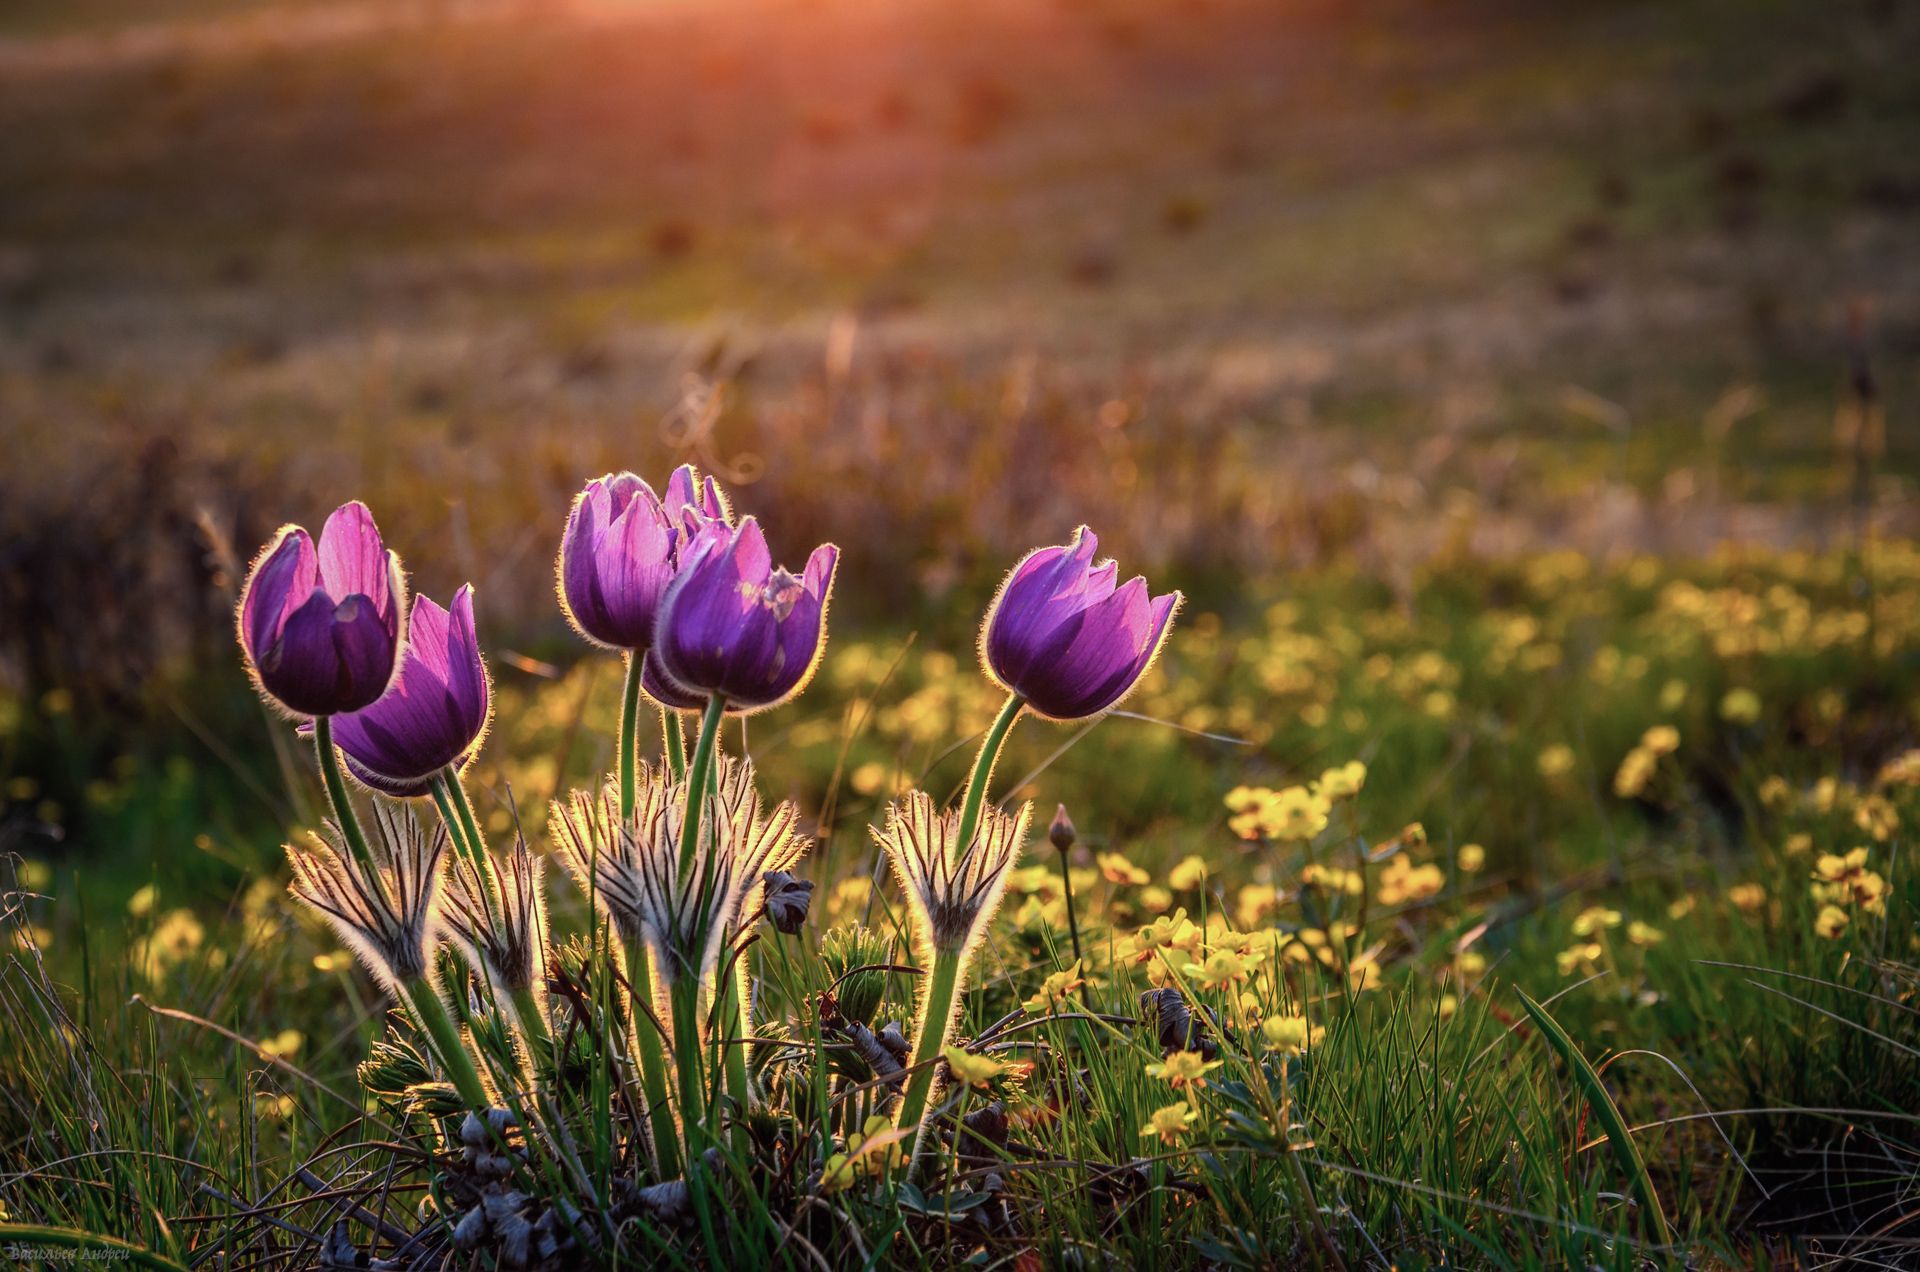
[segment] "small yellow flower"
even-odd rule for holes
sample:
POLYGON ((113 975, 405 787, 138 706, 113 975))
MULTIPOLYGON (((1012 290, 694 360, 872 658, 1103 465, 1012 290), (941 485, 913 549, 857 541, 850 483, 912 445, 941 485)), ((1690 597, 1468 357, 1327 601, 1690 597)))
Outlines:
POLYGON ((972 1054, 957 1047, 949 1046, 944 1051, 945 1060, 956 1081, 964 1085, 985 1090, 1004 1070, 1005 1066, 987 1057, 972 1054))
POLYGON ((1668 919, 1675 921, 1681 920, 1692 913, 1696 906, 1698 900, 1691 894, 1686 894, 1676 899, 1668 905, 1666 912, 1668 919))
POLYGON ((1855 807, 1853 818, 1856 826, 1878 843, 1886 843, 1900 827, 1900 818, 1893 804, 1882 795, 1868 795, 1863 797, 1855 807))
POLYGON ((1139 1134, 1144 1138, 1157 1138, 1162 1144, 1171 1144, 1181 1139, 1198 1120, 1198 1113, 1185 1103, 1179 1103, 1161 1107, 1151 1114, 1149 1120, 1140 1129, 1139 1134))
POLYGON ((1827 905, 1819 912, 1814 925, 1815 933, 1829 941, 1839 938, 1849 925, 1849 917, 1845 910, 1832 905, 1827 905))
POLYGON ((1766 902, 1766 893, 1764 887, 1757 883, 1750 882, 1735 885, 1726 890, 1726 898, 1735 908, 1748 913, 1756 911, 1766 902))
POLYGON ((1626 933, 1628 941, 1637 946, 1648 947, 1664 941, 1665 937, 1664 932, 1640 920, 1635 920, 1628 924, 1626 933))
POLYGON ((1604 953, 1603 947, 1596 943, 1583 943, 1571 947, 1556 954, 1556 963, 1561 976, 1569 976, 1582 972, 1592 971, 1604 953))
POLYGON ((1065 1005, 1069 996, 1087 984, 1087 980, 1082 974, 1083 962, 1077 959, 1068 969, 1050 974, 1037 992, 1023 1003, 1024 1009, 1031 1013, 1040 1014, 1056 1011, 1065 1005))
POLYGON ((1576 765, 1576 756, 1571 747, 1563 743, 1554 743, 1543 749, 1537 758, 1537 768, 1542 777, 1552 780, 1564 777, 1571 773, 1576 765))
POLYGON ((294 1029, 287 1029, 268 1039, 264 1039, 257 1044, 259 1052, 266 1056, 276 1058, 288 1058, 297 1053, 304 1044, 305 1036, 301 1031, 294 1029))
POLYGON ((1729 723, 1747 725, 1755 723, 1761 715, 1762 705, 1760 697, 1751 688, 1739 687, 1729 690, 1723 697, 1719 707, 1721 717, 1729 723))
POLYGON ((1161 1078, 1175 1089, 1197 1088, 1206 1086, 1205 1074, 1220 1065, 1220 1061, 1207 1061, 1200 1052, 1182 1050, 1169 1053, 1162 1062, 1147 1065, 1145 1071, 1148 1076, 1161 1078))
POLYGON ((1269 885, 1251 884, 1242 887, 1238 892, 1235 907, 1235 920, 1241 927, 1250 929, 1260 925, 1278 910, 1280 902, 1279 890, 1269 885))
POLYGON ((1571 929, 1574 935, 1587 938, 1604 930, 1620 926, 1623 916, 1620 911, 1601 906, 1590 906, 1577 915, 1573 921, 1571 929))
POLYGON ((1151 876, 1144 870, 1135 866, 1125 855, 1115 852, 1097 854, 1096 861, 1103 877, 1109 882, 1116 885, 1142 885, 1151 882, 1151 876))
POLYGON ((1402 853, 1390 859, 1382 869, 1378 884, 1377 895, 1382 906, 1393 906, 1420 901, 1437 894, 1443 887, 1446 880, 1441 867, 1431 863, 1415 866, 1406 854, 1402 853))
POLYGON ((1174 891, 1179 892, 1193 891, 1202 887, 1209 873, 1206 861, 1198 855, 1189 855, 1173 867, 1169 875, 1169 884, 1174 891))
POLYGON ((842 1191, 864 1176, 879 1178, 905 1162, 904 1134, 895 1130, 889 1118, 876 1114, 867 1119, 861 1132, 849 1135, 846 1150, 832 1154, 824 1167, 821 1184, 822 1190, 829 1193, 842 1191))
POLYGON ((1322 888, 1329 892, 1341 893, 1358 898, 1365 890, 1365 880, 1361 872, 1319 863, 1310 863, 1302 869, 1300 878, 1303 885, 1322 888))
POLYGON ((1476 842, 1462 845, 1457 854, 1456 863, 1458 870, 1465 874, 1476 874, 1484 868, 1486 856, 1484 847, 1476 842))
POLYGON ((1356 797, 1366 783, 1367 766, 1357 759, 1343 765, 1327 769, 1322 775, 1317 787, 1317 792, 1331 802, 1356 797))
POLYGON ((1298 1055, 1305 1049, 1317 1044, 1324 1033, 1324 1027, 1312 1026, 1304 1016, 1276 1016, 1267 1018, 1261 1025, 1262 1034, 1269 1047, 1288 1055, 1298 1055))
POLYGON ((1270 838, 1287 841, 1304 841, 1313 839, 1327 828, 1331 802, 1322 795, 1311 792, 1305 786, 1293 786, 1277 792, 1262 810, 1261 829, 1270 838))
POLYGON ((1270 793, 1264 789, 1240 785, 1230 790, 1224 798, 1225 805, 1231 812, 1240 813, 1256 810, 1270 793))
POLYGON ((1876 784, 1883 786, 1902 785, 1920 785, 1920 749, 1913 749, 1905 752, 1886 763, 1876 776, 1876 784))
POLYGON ((1182 968, 1183 974, 1207 989, 1228 989, 1249 974, 1248 962, 1229 950, 1215 950, 1201 963, 1189 963, 1182 968))
POLYGON ((1634 798, 1643 793, 1657 770, 1658 755, 1644 746, 1637 746, 1626 754, 1616 772, 1613 783, 1614 794, 1622 798, 1634 798))
POLYGON ((127 910, 130 916, 137 918, 144 917, 151 913, 157 898, 157 887, 152 884, 147 884, 138 889, 127 901, 127 910))
POLYGON ((1680 735, 1676 728, 1666 723, 1647 728, 1642 737, 1640 746, 1656 756, 1670 754, 1677 750, 1680 743, 1680 735))

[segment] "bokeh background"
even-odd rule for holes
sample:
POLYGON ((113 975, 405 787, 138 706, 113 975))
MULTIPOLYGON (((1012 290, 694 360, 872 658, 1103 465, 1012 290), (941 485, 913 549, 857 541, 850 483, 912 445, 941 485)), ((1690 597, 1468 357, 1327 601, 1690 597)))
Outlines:
MULTIPOLYGON (((365 498, 429 595, 474 581, 501 691, 503 731, 485 779, 531 805, 604 762, 617 675, 569 637, 552 598, 551 563, 570 494, 596 473, 693 461, 721 475, 789 561, 829 537, 846 550, 832 633, 846 666, 765 728, 764 766, 813 808, 835 808, 850 777, 873 799, 940 759, 932 736, 986 708, 964 694, 880 723, 889 752, 840 745, 870 691, 911 641, 903 690, 959 680, 995 579, 1020 552, 1091 522, 1125 568, 1190 593, 1191 657, 1217 657, 1305 578, 1352 580, 1353 605, 1411 611, 1435 561, 1571 549, 1592 560, 1701 555, 1723 540, 1818 548, 1915 528, 1918 443, 1896 408, 1914 396, 1920 329, 1920 10, 1888 0, 1531 3, 1439 0, 560 0, 478 3, 12 0, 0 13, 0 750, 7 845, 135 888, 161 874, 179 897, 225 896, 272 861, 286 825, 314 815, 302 762, 249 696, 229 632, 236 567, 279 524, 365 498)), ((1144 780, 1106 791, 1105 834, 1224 819, 1218 796, 1253 764, 1288 773, 1352 752, 1405 754, 1362 722, 1336 747, 1187 745, 1211 781, 1144 780)), ((1264 741, 1286 704, 1162 698, 1185 724, 1264 741)), ((1059 762, 1047 795, 1087 792, 1142 732, 1118 725, 1059 762)), ((1035 730, 1020 760, 1043 761, 1061 738, 1035 730)), ((1432 784, 1400 797, 1431 817, 1432 784)))

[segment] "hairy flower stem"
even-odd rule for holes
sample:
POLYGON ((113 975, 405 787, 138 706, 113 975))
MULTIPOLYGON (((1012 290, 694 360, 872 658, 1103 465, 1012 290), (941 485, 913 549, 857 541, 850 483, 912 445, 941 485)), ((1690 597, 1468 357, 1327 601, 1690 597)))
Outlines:
POLYGON ((684 778, 687 763, 683 730, 679 713, 663 706, 660 710, 662 738, 662 748, 669 771, 676 780, 684 778))
POLYGON ((644 943, 636 940, 624 944, 628 980, 633 990, 629 1005, 630 1026, 641 1073, 642 1093, 645 1101, 654 1144, 655 1163, 661 1179, 670 1178, 678 1171, 678 1129, 675 1124, 670 1082, 668 1076, 664 1041, 646 1007, 651 998, 650 960, 644 943))
POLYGON ((955 854, 964 853, 977 830, 998 755, 1012 727, 1026 704, 1018 693, 1009 695, 985 737, 970 775, 964 798, 958 831, 950 850, 955 854))
POLYGON ((679 869, 682 880, 686 879, 695 857, 705 803, 712 780, 714 759, 719 730, 725 712, 725 697, 716 692, 709 699, 688 771, 686 805, 682 822, 679 869))
POLYGON ((700 1034, 699 982, 691 976, 681 976, 669 989, 684 1139, 685 1161, 695 1163, 708 1145, 706 1122, 706 1067, 704 1049, 700 1034))
POLYGON ((931 1127, 923 1120, 934 1077, 946 1045, 958 995, 966 953, 956 950, 938 950, 926 977, 908 1080, 896 1120, 896 1126, 901 1129, 918 1126, 911 1148, 908 1171, 918 1160, 931 1127))
POLYGON ((522 1035, 522 1047, 527 1063, 527 1075, 530 1079, 538 1077, 536 1057, 551 1050, 551 1033, 537 996, 531 986, 509 990, 509 1007, 522 1035))
POLYGON ((438 1059, 464 1102, 473 1110, 483 1112, 492 1104, 458 1028, 453 1021, 444 1002, 426 977, 416 977, 398 982, 398 987, 416 1021, 427 1034, 438 1059))
POLYGON ((314 738, 324 781, 330 801, 348 847, 356 862, 372 878, 378 878, 378 871, 351 801, 338 752, 334 744, 330 716, 315 717, 314 738))
POLYGON ((499 906, 504 906, 492 860, 457 771, 451 765, 430 780, 429 790, 455 849, 475 870, 483 886, 482 900, 490 922, 500 922, 499 906))
MULTIPOLYGON (((738 970, 723 974, 715 1016, 717 1039, 727 1094, 734 1106, 735 1126, 735 1150, 745 1158, 750 1151, 746 1133, 746 1116, 751 1106, 752 1094, 748 1062, 748 1045, 745 1040, 749 1035, 744 976, 738 970)), ((744 952, 738 956, 744 961, 744 952)))
MULTIPOLYGON (((665 1043, 643 1008, 651 996, 652 976, 650 959, 643 941, 623 942, 628 983, 631 989, 628 1015, 653 1134, 655 1159, 660 1178, 670 1178, 675 1169, 677 1135, 669 1093, 665 1043)), ((632 818, 636 796, 636 768, 638 709, 641 693, 642 655, 628 654, 618 743, 619 809, 623 826, 632 818)))
MULTIPOLYGON (((929 1130, 924 1118, 936 1067, 947 1044, 969 950, 938 948, 927 976, 917 1024, 910 1073, 896 1121, 898 1129, 918 1125, 907 1167, 910 1174, 918 1159, 929 1130)), ((998 756, 1011 729, 1026 704, 1019 694, 1010 694, 984 739, 966 787, 957 833, 948 851, 957 854, 965 852, 977 831, 998 756)))
POLYGON ((623 821, 632 815, 636 795, 636 761, 638 710, 641 693, 641 678, 643 659, 637 652, 630 652, 627 659, 618 742, 618 769, 620 789, 620 811, 623 821))

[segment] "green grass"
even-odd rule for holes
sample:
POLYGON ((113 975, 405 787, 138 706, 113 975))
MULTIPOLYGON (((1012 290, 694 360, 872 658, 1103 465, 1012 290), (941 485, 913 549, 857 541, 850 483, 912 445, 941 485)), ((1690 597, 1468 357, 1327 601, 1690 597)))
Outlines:
MULTIPOLYGON (((1571 569, 1571 558, 1460 562, 1428 573, 1410 610, 1348 573, 1295 577, 1262 631, 1194 614, 1135 707, 1146 715, 1255 742, 1247 748, 1118 717, 1044 764, 1073 734, 1024 725, 1000 768, 1006 794, 1069 802, 1085 840, 1070 862, 1094 1019, 1048 1019, 995 1038, 994 1058, 1019 1062, 956 1112, 999 1101, 1015 1123, 1009 1137, 946 1154, 917 1184, 820 1192, 824 1139, 860 1129, 868 1088, 821 1123, 809 1063, 823 1029, 809 1006, 832 979, 813 951, 826 923, 866 920, 905 954, 904 914, 892 885, 868 893, 877 861, 863 829, 898 776, 943 793, 962 776, 945 743, 985 724, 993 694, 965 665, 888 638, 841 642, 810 694, 751 733, 765 784, 821 809, 834 789, 835 827, 807 864, 820 883, 812 925, 755 949, 764 1017, 800 1044, 763 1074, 795 1136, 738 1194, 761 1219, 705 1232, 630 1219, 625 1248, 804 1263, 802 1239, 836 1260, 863 1250, 890 1265, 1031 1252, 1053 1265, 1100 1253, 1143 1267, 1272 1260, 1632 1267, 1651 1256, 1743 1265, 1787 1253, 1899 1257, 1870 1234, 1913 1195, 1919 1062, 1910 786, 1873 784, 1880 764, 1913 742, 1920 683, 1909 651, 1920 600, 1915 549, 1891 544, 1865 558, 1730 554, 1715 561, 1571 569), (1302 1058, 1276 1060, 1243 1022, 1195 1102, 1201 1118, 1178 1144, 1147 1143, 1140 1128, 1177 1094, 1145 1072, 1161 1048, 1133 1019, 1150 972, 1185 960, 1133 962, 1129 932, 1172 904, 1199 918, 1240 911, 1246 885, 1299 886, 1300 845, 1247 845, 1224 825, 1229 786, 1284 785, 1355 754, 1369 761, 1365 791, 1314 847, 1315 860, 1351 865, 1355 842, 1386 844, 1413 817, 1426 832, 1395 852, 1440 867, 1439 891, 1407 902, 1381 894, 1391 856, 1367 865, 1369 906, 1317 889, 1235 925, 1259 933, 1356 919, 1366 925, 1330 966, 1276 955, 1246 983, 1266 1012, 1301 1012, 1327 1032, 1302 1058), (1887 885, 1881 916, 1858 910, 1837 940, 1815 934, 1814 863, 1864 842, 1887 885), (1654 723, 1675 724, 1681 741, 1636 798, 1613 793, 1613 769, 1654 723), (1123 852, 1152 876, 1147 886, 1105 880, 1087 850, 1123 852), (1902 823, 1879 842, 1854 819, 1882 791, 1902 823), (1756 723, 1723 720, 1720 699, 1736 684, 1760 695, 1756 723), (1170 867, 1192 852, 1208 862, 1204 889, 1172 890, 1170 867), (1366 950, 1379 986, 1351 994, 1341 966, 1366 950), (1538 759, 1555 742, 1574 748, 1572 771, 1544 777, 1538 759), (1563 974, 1554 956, 1591 938, 1600 948, 1563 974), (1582 937, 1570 925, 1593 906, 1619 915, 1582 937), (1484 844, 1485 868, 1461 871, 1454 849, 1484 844), (1628 919, 1659 928, 1659 939, 1629 940, 1628 919)), ((152 907, 126 917, 125 885, 92 869, 60 870, 14 909, 47 948, 7 956, 7 1129, 15 1170, 1 1195, 13 1219, 119 1236, 179 1259, 213 1248, 299 1250, 299 1237, 234 1215, 264 1203, 297 1229, 323 1236, 349 1195, 407 1229, 424 1177, 415 1158, 386 1156, 390 1134, 353 1118, 354 1068, 381 1030, 377 995, 329 955, 332 944, 278 900, 264 843, 258 865, 228 874, 238 899, 223 915, 162 868, 152 907), (287 1028, 304 1036, 287 1067, 249 1048, 287 1028), (205 925, 197 941, 179 937, 181 905, 205 925), (149 957, 139 942, 157 929, 178 939, 149 957)), ((481 788, 514 791, 536 835, 545 790, 594 780, 618 691, 591 661, 531 692, 506 682, 481 788)), ((1036 842, 974 975, 956 1036, 978 1037, 1071 960, 1056 854, 1036 842)), ((873 1020, 908 1020, 911 980, 896 973, 873 1020)), ((829 1028, 821 1064, 857 1087, 862 1070, 829 1028)), ((582 931, 578 895, 554 883, 557 923, 582 931)), ((1233 1022, 1236 996, 1189 986, 1198 1001, 1233 1022)))

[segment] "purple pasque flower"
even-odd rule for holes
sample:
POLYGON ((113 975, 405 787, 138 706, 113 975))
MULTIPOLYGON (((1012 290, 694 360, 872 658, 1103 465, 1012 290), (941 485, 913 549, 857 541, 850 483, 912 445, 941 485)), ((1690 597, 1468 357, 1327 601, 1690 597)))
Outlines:
POLYGON ((423 595, 414 599, 408 644, 399 674, 390 692, 369 707, 333 720, 334 742, 346 756, 348 769, 366 785, 402 799, 427 794, 431 779, 449 765, 465 766, 479 750, 490 720, 490 679, 477 641, 471 584, 456 592, 450 611, 423 595))
POLYGON ((730 711, 749 713, 779 705, 797 694, 810 678, 824 652, 826 616, 839 549, 829 544, 814 549, 801 576, 773 567, 763 532, 750 516, 735 527, 710 522, 691 545, 662 601, 653 652, 663 679, 689 696, 721 695, 730 711))
POLYGON ((1097 715, 1113 707, 1133 689, 1158 652, 1182 597, 1178 591, 1153 598, 1143 577, 1137 576, 1116 589, 1117 565, 1111 559, 1094 565, 1097 537, 1083 525, 1068 544, 1038 548, 1016 565, 996 596, 983 625, 980 644, 983 663, 997 684, 1024 698, 1034 713, 1056 720, 1075 720, 1097 715))
POLYGON ((676 572, 685 546, 704 524, 728 521, 727 503, 711 476, 699 482, 691 465, 682 465, 669 476, 664 500, 642 479, 629 471, 607 475, 590 482, 576 498, 570 512, 557 563, 559 595, 569 621, 585 639, 610 649, 644 651, 651 643, 662 594, 676 572))
POLYGON ((370 511, 358 501, 342 505, 326 520, 317 547, 304 528, 284 526, 262 550, 250 568, 238 607, 238 636, 250 670, 262 692, 296 716, 330 716, 359 710, 378 700, 392 684, 405 640, 406 587, 397 555, 385 548, 370 511))

